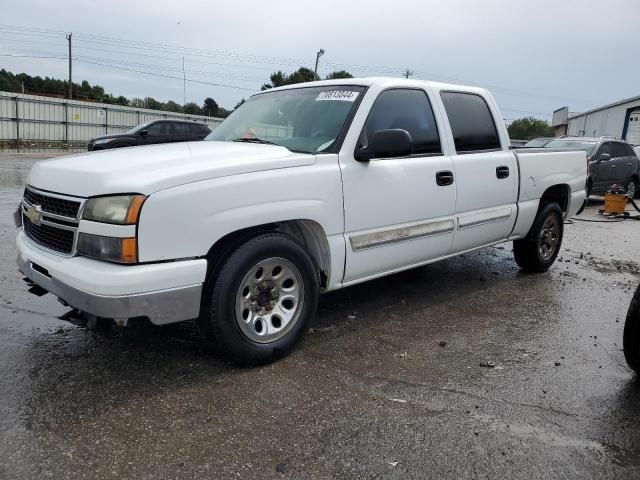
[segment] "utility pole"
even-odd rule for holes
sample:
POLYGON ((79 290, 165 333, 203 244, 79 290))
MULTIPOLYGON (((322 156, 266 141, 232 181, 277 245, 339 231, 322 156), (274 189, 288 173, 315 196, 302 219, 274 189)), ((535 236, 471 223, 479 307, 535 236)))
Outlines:
POLYGON ((68 99, 72 99, 72 33, 69 33, 66 37, 68 41, 68 46, 69 78, 69 84, 68 99))
POLYGON ((324 49, 320 49, 317 53, 316 58, 314 72, 314 80, 318 79, 318 75, 317 74, 319 58, 324 55, 325 52, 324 49))
POLYGON ((411 70, 407 69, 403 74, 407 80, 409 77, 415 73, 411 70))
POLYGON ((183 106, 186 105, 186 81, 185 64, 185 60, 183 55, 182 60, 183 80, 183 106))

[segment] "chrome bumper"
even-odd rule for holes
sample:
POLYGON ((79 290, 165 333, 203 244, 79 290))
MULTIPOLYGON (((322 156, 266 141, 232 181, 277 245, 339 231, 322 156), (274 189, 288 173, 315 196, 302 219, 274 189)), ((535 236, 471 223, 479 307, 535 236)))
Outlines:
POLYGON ((127 319, 137 317, 147 317, 152 323, 159 325, 197 318, 199 316, 202 288, 201 284, 131 295, 113 296, 104 296, 91 293, 70 286, 49 275, 47 271, 41 267, 36 266, 30 261, 23 259, 19 254, 17 261, 20 271, 33 282, 59 298, 70 306, 99 317, 115 319, 127 319))

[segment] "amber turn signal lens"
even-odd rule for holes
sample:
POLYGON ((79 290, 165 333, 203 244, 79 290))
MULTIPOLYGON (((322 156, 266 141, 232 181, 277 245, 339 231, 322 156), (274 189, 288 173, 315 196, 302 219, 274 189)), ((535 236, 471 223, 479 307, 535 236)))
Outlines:
POLYGON ((127 212, 126 221, 127 224, 136 224, 138 220, 141 208, 146 198, 146 197, 141 195, 137 195, 132 200, 127 212))
POLYGON ((121 261, 124 263, 137 263, 137 238, 123 238, 121 241, 121 261))

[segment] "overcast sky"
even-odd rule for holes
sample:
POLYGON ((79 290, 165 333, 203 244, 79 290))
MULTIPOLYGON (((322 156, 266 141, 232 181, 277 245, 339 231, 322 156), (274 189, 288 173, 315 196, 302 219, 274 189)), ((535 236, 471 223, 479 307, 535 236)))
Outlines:
MULTIPOLYGON (((321 47, 327 52, 320 60, 319 75, 343 68, 358 76, 400 76, 407 67, 415 72, 414 77, 486 86, 494 93, 507 120, 532 115, 549 120, 554 109, 567 104, 571 111, 581 111, 631 96, 640 95, 640 2, 636 0, 610 0, 606 2, 506 0, 450 0, 446 2, 425 0, 361 1, 309 0, 263 1, 152 1, 22 0, 18 2, 3 1, 1 25, 74 32, 74 54, 86 61, 74 63, 74 80, 102 84, 108 92, 129 97, 151 96, 183 103, 183 81, 97 65, 101 62, 120 67, 182 78, 182 54, 177 49, 146 47, 137 42, 148 42, 189 48, 184 60, 188 78, 227 86, 187 83, 187 100, 199 103, 209 95, 227 109, 261 87, 271 72, 280 69, 289 72, 301 66, 313 68, 316 51, 321 47), (87 35, 111 37, 128 41, 117 45, 115 41, 103 41, 87 35)), ((37 75, 67 78, 66 59, 35 59, 6 55, 66 54, 65 36, 37 36, 21 34, 0 27, 0 68, 37 75)))

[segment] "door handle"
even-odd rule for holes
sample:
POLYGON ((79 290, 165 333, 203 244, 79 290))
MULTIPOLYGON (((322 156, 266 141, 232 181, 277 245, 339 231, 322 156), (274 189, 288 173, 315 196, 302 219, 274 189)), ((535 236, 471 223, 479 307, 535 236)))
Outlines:
POLYGON ((500 179, 508 178, 510 174, 509 167, 507 166, 499 166, 497 167, 496 168, 496 176, 499 180, 500 179))
POLYGON ((452 172, 450 171, 440 171, 436 173, 436 182, 438 186, 446 186, 450 185, 454 183, 454 176, 452 172))
POLYGON ((632 164, 630 161, 628 164, 627 162, 627 166, 632 166, 632 164))
POLYGON ((616 165, 611 165, 611 168, 616 168, 616 165))

